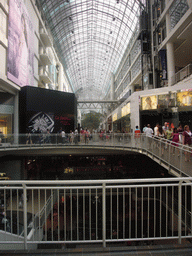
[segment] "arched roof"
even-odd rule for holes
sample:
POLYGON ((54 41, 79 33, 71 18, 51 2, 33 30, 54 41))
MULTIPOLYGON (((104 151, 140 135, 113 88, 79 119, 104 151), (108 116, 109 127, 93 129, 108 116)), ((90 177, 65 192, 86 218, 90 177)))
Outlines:
POLYGON ((128 45, 129 41, 138 25, 138 19, 141 7, 146 2, 143 0, 56 0, 39 0, 39 3, 51 30, 55 44, 59 52, 67 74, 70 80, 73 90, 81 100, 100 100, 104 98, 109 88, 111 81, 111 73, 115 73, 118 66, 128 45))

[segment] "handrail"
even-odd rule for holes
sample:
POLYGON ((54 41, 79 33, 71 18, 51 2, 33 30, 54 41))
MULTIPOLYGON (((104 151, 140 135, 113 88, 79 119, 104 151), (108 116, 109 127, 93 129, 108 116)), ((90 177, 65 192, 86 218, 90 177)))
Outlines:
MULTIPOLYGON (((0 181, 0 190, 5 190, 12 194, 13 190, 22 189, 31 192, 32 196, 35 200, 29 200, 24 210, 30 207, 35 208, 35 201, 40 200, 44 201, 46 193, 39 193, 39 191, 53 190, 59 192, 55 194, 56 204, 46 219, 46 225, 43 225, 39 219, 35 225, 30 225, 31 220, 26 221, 24 229, 30 227, 32 231, 30 238, 28 233, 24 232, 23 240, 18 240, 18 244, 25 244, 25 250, 29 244, 52 243, 103 243, 104 248, 108 242, 135 241, 150 241, 172 239, 192 238, 191 232, 192 228, 191 201, 191 194, 184 191, 191 191, 192 185, 192 177, 178 177, 174 178, 126 179, 116 180, 80 180, 34 181, 0 181), (38 192, 37 199, 34 195, 38 192), (184 195, 185 201, 181 199, 184 195), (176 234, 175 227, 178 227, 176 234), (60 201, 63 196, 63 202, 60 201), (171 230, 168 230, 168 225, 171 230), (184 226, 184 231, 181 230, 184 226)), ((0 241, 0 244, 6 244, 15 243, 17 236, 7 238, 6 241, 0 241)), ((12 209, 17 201, 13 196, 9 207, 4 209, 5 214, 12 209)), ((13 221, 12 210, 9 218, 12 219, 11 226, 11 230, 19 228, 13 221)), ((49 207, 47 203, 43 212, 49 212, 49 207)), ((42 212, 39 205, 35 213, 42 212)), ((9 235, 5 228, 5 236, 9 235)), ((26 192, 22 191, 25 197, 26 192)))
POLYGON ((161 139, 155 136, 151 137, 148 137, 144 134, 137 134, 137 136, 131 133, 105 133, 101 134, 95 133, 89 134, 88 137, 83 134, 65 134, 65 137, 62 137, 61 134, 51 134, 41 133, 39 134, 32 134, 6 135, 2 140, 0 148, 0 152, 3 151, 4 152, 14 150, 21 150, 25 148, 32 150, 38 148, 44 149, 53 147, 58 149, 63 148, 72 148, 79 147, 84 148, 88 147, 95 148, 101 147, 110 149, 119 147, 117 149, 136 151, 140 153, 145 154, 152 158, 160 164, 166 166, 167 170, 172 170, 176 175, 183 176, 192 176, 192 170, 191 166, 189 162, 185 162, 186 155, 188 154, 190 159, 190 152, 192 152, 192 147, 184 146, 181 141, 175 144, 168 140, 164 138, 161 139), (174 150, 175 154, 172 154, 174 150))
POLYGON ((171 77, 171 85, 173 85, 179 82, 180 81, 184 80, 184 79, 192 74, 192 64, 189 64, 183 68, 176 73, 175 74, 175 75, 171 77))

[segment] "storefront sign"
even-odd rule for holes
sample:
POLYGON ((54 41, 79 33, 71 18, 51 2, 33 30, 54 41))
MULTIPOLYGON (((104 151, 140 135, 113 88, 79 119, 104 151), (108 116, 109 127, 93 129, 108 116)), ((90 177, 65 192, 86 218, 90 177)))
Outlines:
POLYGON ((177 93, 177 106, 181 106, 179 107, 186 106, 192 106, 192 91, 184 91, 186 92, 181 92, 177 93))
POLYGON ((172 93, 168 94, 158 95, 158 108, 162 108, 175 107, 176 102, 176 98, 175 100, 176 96, 175 93, 172 93))
POLYGON ((114 114, 113 115, 113 119, 112 117, 113 121, 113 122, 117 120, 117 113, 116 113, 114 114))
POLYGON ((130 114, 130 102, 126 104, 121 110, 121 117, 125 116, 129 114, 130 114))
POLYGON ((155 96, 152 96, 142 97, 142 110, 148 110, 157 109, 157 96, 153 95, 155 96))

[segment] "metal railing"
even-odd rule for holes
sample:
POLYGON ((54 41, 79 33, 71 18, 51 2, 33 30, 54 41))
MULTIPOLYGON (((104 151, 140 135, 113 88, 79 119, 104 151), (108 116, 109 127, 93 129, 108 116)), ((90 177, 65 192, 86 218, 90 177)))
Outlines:
POLYGON ((140 243, 151 244, 158 240, 163 240, 176 239, 180 243, 185 239, 192 239, 192 205, 191 201, 192 189, 192 178, 186 177, 179 177, 180 178, 144 179, 99 180, 49 181, 0 181, 0 189, 1 195, 4 200, 4 204, 1 204, 1 221, 0 244, 4 249, 8 249, 11 244, 19 246, 26 249, 33 245, 37 247, 38 244, 60 244, 99 243, 105 247, 107 243, 125 242, 127 245, 140 243), (22 194, 23 205, 20 207, 20 195, 22 194), (43 212, 43 221, 38 219, 43 212))
POLYGON ((192 64, 190 64, 188 65, 179 71, 172 77, 171 78, 171 85, 173 85, 179 82, 180 81, 181 81, 192 74, 192 64))
POLYGON ((87 136, 79 134, 78 135, 72 134, 67 134, 63 137, 59 134, 53 134, 41 133, 39 134, 27 134, 11 135, 7 135, 3 138, 1 143, 0 150, 6 151, 22 149, 24 148, 33 150, 37 148, 59 148, 76 147, 87 148, 85 147, 97 148, 101 147, 135 151, 147 155, 166 168, 173 171, 176 176, 192 176, 192 167, 189 161, 191 157, 192 147, 189 147, 182 144, 182 140, 177 143, 173 143, 172 141, 155 137, 146 137, 145 134, 140 134, 136 136, 130 133, 111 133, 109 134, 105 133, 101 134, 95 133, 87 136))

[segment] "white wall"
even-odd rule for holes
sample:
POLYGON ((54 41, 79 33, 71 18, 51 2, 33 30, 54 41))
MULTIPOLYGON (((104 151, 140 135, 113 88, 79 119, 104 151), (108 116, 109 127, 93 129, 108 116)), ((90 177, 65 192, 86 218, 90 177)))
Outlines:
POLYGON ((6 76, 6 69, 7 71, 6 64, 6 48, 1 45, 0 46, 0 59, 1 57, 0 66, 0 74, 3 74, 1 75, 6 76))
MULTIPOLYGON (((14 243, 0 243, 0 250, 4 250, 2 251, 9 250, 24 250, 24 243, 18 243, 20 242, 24 242, 24 238, 20 236, 14 235, 16 234, 11 234, 11 233, 0 230, 0 240, 1 242, 8 241, 14 241, 14 243)), ((33 240, 33 239, 37 241, 41 241, 43 238, 43 231, 41 228, 40 233, 38 229, 36 233, 35 231, 34 238, 33 236, 27 241, 33 240), (40 239, 39 237, 40 234, 40 239)), ((27 244, 27 249, 37 250, 37 244, 33 243, 35 244, 27 244)))
POLYGON ((0 59, 1 57, 0 66, 0 75, 1 73, 4 77, 6 74, 6 61, 7 63, 6 56, 6 52, 8 44, 7 35, 9 34, 7 33, 8 27, 7 28, 8 20, 8 9, 7 0, 1 0, 0 7, 0 59), (2 8, 3 6, 4 10, 2 8), (5 9, 6 11, 4 11, 5 9), (7 13, 5 12, 7 11, 7 13))

